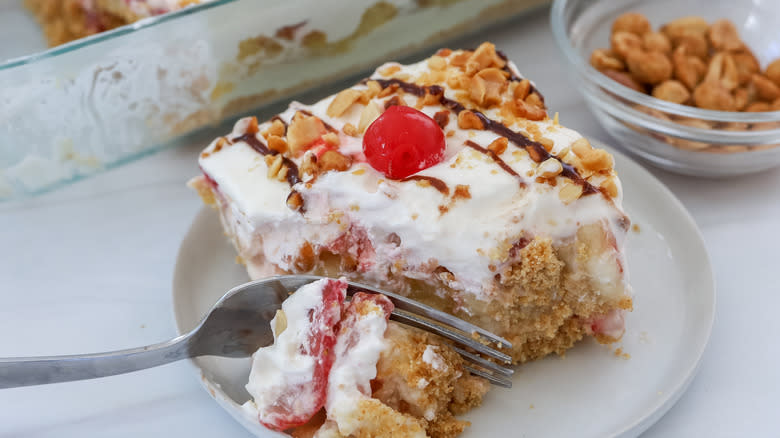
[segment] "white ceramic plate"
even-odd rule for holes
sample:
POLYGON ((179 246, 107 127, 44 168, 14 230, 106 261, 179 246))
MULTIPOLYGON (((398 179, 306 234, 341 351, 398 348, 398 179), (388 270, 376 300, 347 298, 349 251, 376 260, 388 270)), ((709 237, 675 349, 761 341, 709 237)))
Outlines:
MULTIPOLYGON (((624 207, 640 231, 631 230, 627 246, 628 264, 635 295, 634 310, 627 318, 627 330, 621 344, 608 347, 587 339, 569 351, 565 358, 551 357, 518 367, 511 390, 495 388, 486 395, 483 405, 464 417, 473 423, 462 437, 587 437, 636 436, 658 420, 680 397, 694 376, 711 331, 715 306, 715 287, 709 259, 701 236, 693 220, 678 200, 648 172, 621 154, 613 152, 625 191, 624 207), (615 353, 617 346, 630 357, 615 353)), ((249 279, 244 269, 236 263, 234 250, 223 236, 216 212, 204 208, 195 219, 181 246, 174 277, 173 304, 179 333, 189 331, 228 289, 249 279)), ((268 431, 242 412, 239 406, 249 398, 245 388, 251 360, 207 357, 193 361, 207 390, 221 406, 258 437, 283 436, 268 431)))

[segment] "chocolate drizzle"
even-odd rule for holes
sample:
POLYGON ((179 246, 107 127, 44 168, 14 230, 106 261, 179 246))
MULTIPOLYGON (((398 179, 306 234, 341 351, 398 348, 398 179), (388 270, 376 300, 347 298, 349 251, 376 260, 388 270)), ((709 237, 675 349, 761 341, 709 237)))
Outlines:
POLYGON ((504 161, 494 152, 481 146, 470 140, 465 141, 465 145, 471 148, 488 156, 492 159, 505 171, 509 174, 513 176, 518 180, 521 187, 527 187, 521 176, 504 161))
MULTIPOLYGON (((266 145, 257 138, 256 134, 244 133, 246 134, 231 139, 231 142, 238 142, 242 141, 246 143, 256 151, 262 155, 279 155, 277 151, 270 150, 266 145)), ((282 156, 283 163, 288 168, 286 178, 288 183, 291 187, 300 182, 301 182, 297 165, 293 161, 286 157, 282 156)))
POLYGON ((445 196, 449 196, 449 188, 445 182, 437 178, 428 176, 420 175, 414 175, 407 177, 400 181, 405 182, 416 180, 421 181, 426 181, 437 190, 445 196))
MULTIPOLYGON (((551 158, 559 161, 563 169, 561 174, 570 179, 575 183, 583 187, 583 196, 600 192, 601 191, 579 175, 575 168, 558 157, 548 152, 543 145, 530 139, 521 133, 512 130, 505 125, 489 118, 479 111, 471 110, 482 122, 485 129, 504 137, 517 146, 526 150, 535 162, 540 163, 551 158)), ((384 88, 394 84, 406 92, 418 96, 423 96, 427 93, 438 97, 441 104, 457 114, 467 109, 459 102, 445 97, 443 88, 439 85, 423 86, 392 78, 390 79, 371 79, 376 81, 384 88)))

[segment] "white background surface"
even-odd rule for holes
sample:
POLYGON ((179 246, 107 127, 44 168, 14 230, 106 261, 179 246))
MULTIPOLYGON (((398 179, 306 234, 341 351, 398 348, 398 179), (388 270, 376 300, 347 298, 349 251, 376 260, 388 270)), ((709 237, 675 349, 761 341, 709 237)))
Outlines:
MULTIPOLYGON (((169 150, 40 197, 20 203, 0 205, 0 356, 16 356, 84 353, 132 347, 164 340, 175 335, 171 307, 171 279, 178 246, 201 202, 183 183, 197 172, 196 157, 203 144, 169 150)), ((780 317, 780 282, 776 277, 780 267, 780 170, 723 181, 693 179, 653 170, 690 210, 706 238, 718 285, 718 308, 712 337, 698 377, 676 406, 644 435, 648 437, 706 436, 713 437, 780 435, 780 317)), ((96 380, 0 391, 0 436, 26 437, 117 436, 246 437, 250 436, 208 397, 184 362, 126 375, 96 380)), ((562 124, 614 144, 586 108, 575 87, 566 77, 564 64, 552 40, 545 10, 507 26, 458 42, 459 47, 476 47, 481 40, 493 40, 541 89, 551 110, 560 112, 562 124)))

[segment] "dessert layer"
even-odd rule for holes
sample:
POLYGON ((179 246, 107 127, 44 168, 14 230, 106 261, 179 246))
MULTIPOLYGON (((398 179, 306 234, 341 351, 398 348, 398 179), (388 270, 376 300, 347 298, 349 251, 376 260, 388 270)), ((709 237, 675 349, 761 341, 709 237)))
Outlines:
MULTIPOLYGON (((314 136, 332 135, 340 157, 346 157, 344 170, 312 175, 304 162, 313 152, 294 154, 278 165, 289 169, 284 178, 269 177, 277 160, 266 160, 269 142, 261 135, 246 132, 253 119, 240 120, 231 134, 216 140, 203 153, 199 165, 250 222, 251 231, 263 234, 264 257, 284 270, 290 270, 303 242, 334 243, 352 223, 365 229, 377 255, 365 259, 364 271, 377 260, 403 259, 410 275, 429 275, 427 266, 432 260, 453 274, 454 287, 488 299, 490 283, 513 245, 538 235, 549 237, 555 246, 573 237, 580 226, 600 222, 611 234, 620 248, 628 221, 620 208, 621 192, 608 155, 592 158, 605 160, 597 172, 587 170, 574 149, 596 153, 580 135, 545 117, 535 121, 515 116, 496 104, 484 109, 470 99, 470 91, 446 86, 452 76, 448 69, 440 71, 440 78, 434 78, 427 61, 407 66, 389 64, 379 69, 370 84, 385 85, 377 94, 362 84, 310 106, 295 103, 275 120, 298 131, 305 123, 292 121, 298 115, 312 114, 322 122, 314 136), (447 143, 443 161, 403 181, 388 179, 365 163, 360 128, 365 129, 366 117, 378 116, 392 100, 418 106, 423 113, 441 120, 447 143), (458 113, 447 108, 449 101, 468 103, 502 128, 495 130, 463 127, 466 111, 458 113), (417 86, 397 88, 394 84, 411 84, 431 82, 442 90, 444 100, 428 93, 418 97, 417 86), (292 210, 286 202, 292 192, 299 194, 305 210, 292 210), (337 115, 328 108, 350 98, 354 102, 337 115), (521 139, 487 149, 495 142, 509 136, 521 139), (341 216, 341 224, 330 220, 335 211, 341 216), (585 184, 580 183, 578 171, 589 176, 585 184), (364 106, 356 100, 375 94, 364 106), (538 163, 532 155, 552 156, 538 163), (400 248, 393 241, 393 234, 402 240, 400 248)), ((273 127, 272 121, 257 127, 262 134, 273 127)), ((506 65, 512 78, 519 76, 511 62, 506 65)), ((623 285, 609 285, 604 292, 621 289, 623 285)), ((594 278, 615 277, 594 272, 594 278)), ((464 52, 455 52, 448 57, 456 59, 464 52)), ((507 88, 523 82, 507 82, 507 88)))
POLYGON ((511 340, 515 359, 522 361, 565 350, 584 335, 594 334, 606 341, 622 336, 622 310, 632 308, 622 250, 629 222, 621 207, 622 192, 610 155, 548 116, 540 93, 491 44, 485 43, 473 51, 439 51, 435 56, 413 65, 384 64, 370 79, 310 106, 294 102, 289 109, 261 125, 254 117, 240 120, 229 135, 216 139, 202 154, 199 162, 205 176, 194 183, 207 200, 218 204, 226 232, 231 236, 253 279, 280 272, 314 272, 330 275, 343 275, 408 295, 470 320, 511 340), (379 162, 373 144, 393 141, 396 149, 379 153, 379 162), (418 121, 409 125, 402 121, 410 116, 418 121), (441 151, 434 145, 441 138, 441 151))

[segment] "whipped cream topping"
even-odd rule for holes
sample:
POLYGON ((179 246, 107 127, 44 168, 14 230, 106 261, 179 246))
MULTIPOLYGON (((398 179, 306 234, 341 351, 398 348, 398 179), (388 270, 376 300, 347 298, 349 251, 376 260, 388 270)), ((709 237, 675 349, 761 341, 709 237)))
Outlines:
MULTIPOLYGON (((449 191, 445 194, 425 182, 389 180, 366 163, 362 150, 362 138, 343 134, 345 124, 359 125, 363 105, 354 105, 338 118, 328 117, 327 110, 335 95, 310 106, 295 102, 279 117, 288 124, 299 110, 306 110, 338 131, 340 153, 354 157, 352 167, 346 171, 325 173, 312 180, 303 174, 303 181, 293 187, 302 197, 306 207, 304 213, 292 211, 285 203, 291 189, 289 184, 267 177, 268 169, 262 156, 242 141, 215 152, 215 140, 200 160, 201 169, 217 183, 220 191, 245 218, 244 233, 263 235, 263 258, 285 270, 289 270, 304 241, 327 249, 346 232, 364 231, 372 249, 360 262, 361 275, 382 282, 390 266, 401 260, 406 277, 428 279, 434 267, 441 266, 453 274, 448 281, 450 287, 466 291, 485 301, 491 298, 490 286, 506 255, 496 249, 509 247, 521 237, 546 236, 557 246, 570 242, 580 226, 599 223, 612 234, 616 248, 623 248, 625 216, 621 208, 622 190, 616 177, 617 196, 610 199, 600 193, 582 197, 572 202, 563 202, 560 195, 563 184, 554 185, 537 181, 537 176, 549 167, 535 163, 523 149, 511 144, 497 155, 506 168, 484 153, 466 145, 469 141, 483 149, 501 136, 491 130, 459 129, 456 113, 452 113, 443 129, 447 134, 444 161, 415 174, 443 181, 449 191), (457 187, 465 187, 469 196, 456 198, 453 193, 457 187)), ((552 144, 551 155, 561 155, 583 136, 549 119, 507 125, 513 131, 527 134, 531 130, 541 133, 552 144)), ((372 79, 389 79, 380 73, 387 66, 398 66, 395 77, 408 77, 408 83, 430 71, 426 60, 412 65, 387 64, 377 70, 372 79)), ((446 109, 439 103, 419 108, 430 117, 446 109)), ((492 120, 503 120, 497 108, 479 109, 492 120)), ((458 92, 441 84, 446 99, 459 100, 458 92)), ((376 97, 367 104, 383 107, 387 98, 376 97)), ((227 138, 234 138, 244 134, 239 124, 227 138)), ((405 95, 408 104, 413 104, 414 96, 405 95)), ((515 66, 509 63, 510 71, 519 76, 515 66)), ((366 90, 366 85, 358 84, 353 89, 366 90)), ((593 272, 595 278, 605 277, 602 272, 593 272)), ((591 183, 599 183, 601 176, 594 176, 591 183)), ((259 126, 261 132, 268 127, 267 123, 259 126)), ((623 288, 606 288, 606 292, 623 288)), ((614 278, 604 278, 614 284, 614 278)))

